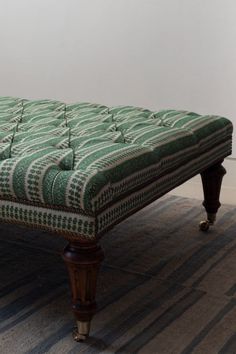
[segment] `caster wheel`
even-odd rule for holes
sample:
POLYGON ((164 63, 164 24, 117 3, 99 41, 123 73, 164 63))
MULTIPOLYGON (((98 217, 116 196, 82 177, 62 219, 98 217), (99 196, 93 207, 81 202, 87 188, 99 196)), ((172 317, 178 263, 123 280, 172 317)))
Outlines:
POLYGON ((203 221, 201 221, 199 225, 199 229, 202 231, 208 231, 210 226, 210 222, 207 220, 203 221))
POLYGON ((77 342, 84 342, 87 338, 87 336, 83 334, 79 334, 77 328, 75 328, 72 334, 73 339, 77 342))

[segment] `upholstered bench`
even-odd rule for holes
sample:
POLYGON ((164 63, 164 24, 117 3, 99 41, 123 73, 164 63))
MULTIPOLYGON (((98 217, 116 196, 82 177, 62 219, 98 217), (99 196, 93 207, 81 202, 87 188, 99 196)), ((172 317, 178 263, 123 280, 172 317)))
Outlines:
POLYGON ((101 236, 113 226, 145 206, 195 175, 201 173, 204 192, 204 204, 208 217, 200 226, 204 231, 214 222, 216 213, 220 205, 219 198, 221 183, 225 170, 221 164, 224 158, 231 153, 232 123, 225 118, 217 116, 202 116, 192 112, 171 110, 154 111, 129 106, 107 107, 103 105, 87 103, 66 104, 58 101, 46 100, 33 101, 15 98, 3 97, 0 101, 0 218, 2 222, 22 224, 32 228, 40 228, 64 236, 69 242, 63 253, 63 258, 68 268, 72 294, 72 307, 78 323, 75 340, 83 340, 89 333, 89 326, 96 309, 95 294, 98 271, 103 258, 103 253, 98 243, 101 236))

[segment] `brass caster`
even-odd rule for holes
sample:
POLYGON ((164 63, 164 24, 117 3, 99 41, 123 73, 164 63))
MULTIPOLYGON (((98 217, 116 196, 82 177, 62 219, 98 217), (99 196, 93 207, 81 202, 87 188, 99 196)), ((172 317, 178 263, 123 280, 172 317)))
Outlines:
POLYGON ((216 214, 211 213, 207 213, 207 220, 202 221, 199 223, 199 227, 201 231, 208 231, 210 227, 211 226, 213 225, 216 219, 216 214))
POLYGON ((77 327, 75 327, 75 328, 72 335, 73 335, 73 339, 78 342, 84 341, 88 338, 90 329, 90 322, 83 322, 77 321, 77 327))
POLYGON ((209 220, 204 220, 206 221, 201 221, 199 224, 199 229, 202 231, 208 231, 211 224, 209 220))

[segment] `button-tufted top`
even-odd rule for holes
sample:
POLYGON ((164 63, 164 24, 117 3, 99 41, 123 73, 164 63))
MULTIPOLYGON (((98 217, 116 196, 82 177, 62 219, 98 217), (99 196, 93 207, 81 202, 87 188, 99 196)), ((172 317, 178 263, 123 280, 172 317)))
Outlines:
POLYGON ((99 104, 83 103, 68 104, 51 100, 40 100, 36 101, 7 97, 2 97, 0 101, 0 198, 35 202, 52 206, 61 206, 84 211, 88 213, 95 213, 108 203, 133 190, 175 168, 228 139, 232 133, 232 124, 228 119, 217 116, 202 116, 195 113, 185 111, 165 110, 157 112, 130 106, 108 107, 99 104))

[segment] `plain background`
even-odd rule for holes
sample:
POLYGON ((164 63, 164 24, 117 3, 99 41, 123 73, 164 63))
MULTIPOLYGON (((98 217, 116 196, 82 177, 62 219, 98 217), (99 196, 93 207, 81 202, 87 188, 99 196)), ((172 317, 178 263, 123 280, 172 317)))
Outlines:
MULTIPOLYGON (((92 101, 110 105, 129 104, 156 109, 169 108, 192 110, 204 114, 217 114, 229 117, 236 125, 236 0, 230 0, 20 0, 0 0, 0 95, 6 95, 30 98, 50 98, 68 101, 92 101)), ((236 144, 233 154, 236 158, 236 144)))

